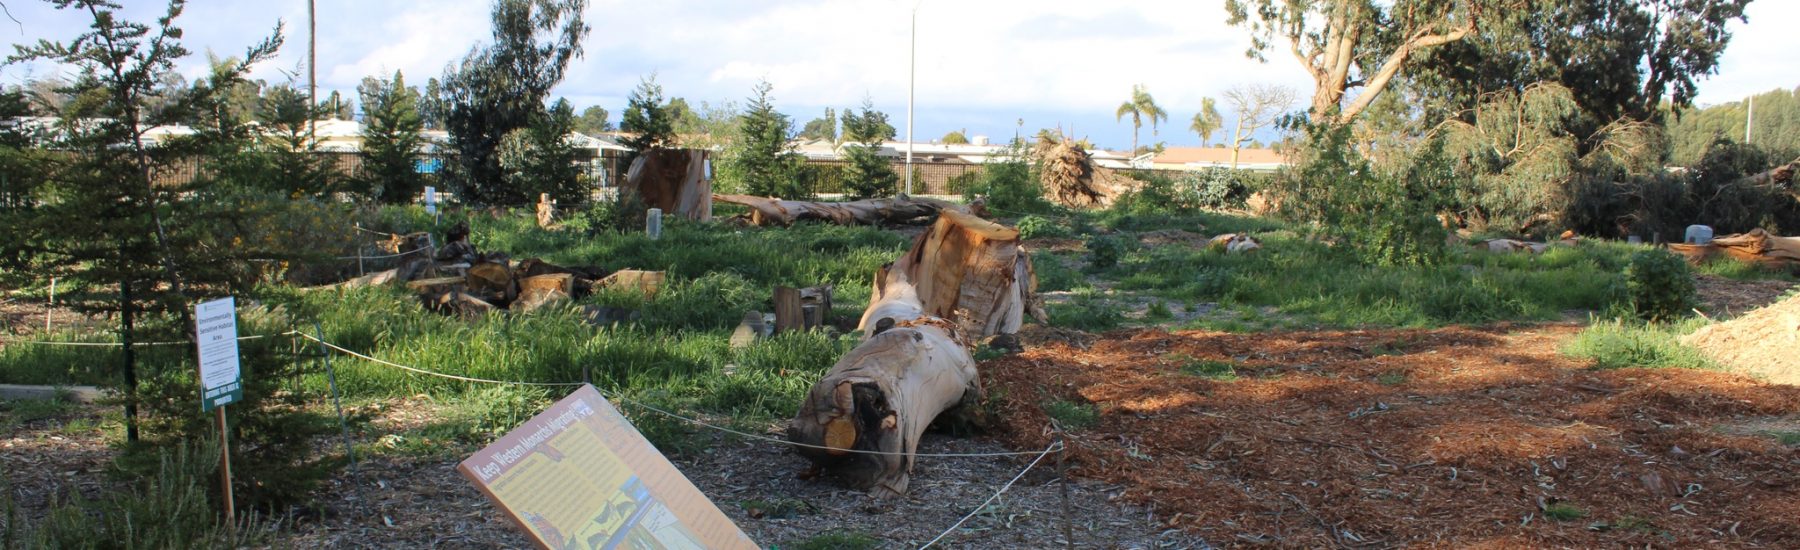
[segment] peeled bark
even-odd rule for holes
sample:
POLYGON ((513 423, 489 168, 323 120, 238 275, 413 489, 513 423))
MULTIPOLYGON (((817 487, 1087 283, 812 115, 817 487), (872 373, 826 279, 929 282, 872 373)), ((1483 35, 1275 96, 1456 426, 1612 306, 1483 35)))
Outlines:
POLYGON ((907 223, 932 216, 943 210, 959 210, 960 206, 946 201, 914 197, 883 198, 840 203, 836 202, 797 201, 747 195, 713 194, 714 201, 752 207, 751 222, 759 226, 790 226, 797 221, 808 220, 826 221, 840 225, 870 225, 907 223))
POLYGON ((852 486, 886 495, 905 494, 917 444, 927 427, 943 413, 983 398, 968 337, 1015 332, 1027 311, 1042 316, 1031 295, 1035 285, 1027 254, 1019 248, 1017 231, 958 211, 944 211, 930 230, 920 236, 906 255, 877 274, 874 295, 861 323, 867 339, 838 362, 811 390, 788 430, 789 440, 823 448, 796 447, 803 456, 839 475, 852 486))

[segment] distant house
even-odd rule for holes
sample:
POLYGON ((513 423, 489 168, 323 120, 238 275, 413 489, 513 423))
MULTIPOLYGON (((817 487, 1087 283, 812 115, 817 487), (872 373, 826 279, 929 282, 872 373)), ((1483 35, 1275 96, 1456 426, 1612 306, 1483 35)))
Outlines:
MULTIPOLYGON (((1148 168, 1167 170, 1195 170, 1212 167, 1233 168, 1233 150, 1226 147, 1172 147, 1149 159, 1148 168)), ((1287 157, 1272 149, 1258 148, 1243 148, 1237 152, 1236 167, 1243 170, 1267 172, 1276 170, 1289 165, 1290 161, 1287 157)))

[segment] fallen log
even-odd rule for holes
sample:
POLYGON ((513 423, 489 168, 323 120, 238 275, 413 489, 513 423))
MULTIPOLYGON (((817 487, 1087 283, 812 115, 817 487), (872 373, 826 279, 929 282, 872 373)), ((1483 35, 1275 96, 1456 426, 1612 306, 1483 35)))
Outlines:
POLYGON ((1019 247, 1017 231, 955 210, 945 210, 930 230, 920 236, 907 254, 877 274, 874 295, 861 323, 867 339, 835 364, 811 389, 788 429, 789 440, 810 446, 795 448, 818 466, 832 471, 854 487, 889 496, 906 494, 918 441, 929 425, 946 411, 974 409, 959 406, 978 402, 983 396, 967 336, 1014 332, 1027 312, 1042 313, 1032 302, 1035 283, 1026 253, 1019 247))
POLYGON ((961 206, 942 200, 906 196, 845 202, 796 201, 747 195, 713 194, 714 201, 751 207, 751 222, 758 226, 790 226, 798 221, 809 220, 824 221, 840 225, 871 225, 908 223, 932 216, 943 210, 961 210, 961 206))

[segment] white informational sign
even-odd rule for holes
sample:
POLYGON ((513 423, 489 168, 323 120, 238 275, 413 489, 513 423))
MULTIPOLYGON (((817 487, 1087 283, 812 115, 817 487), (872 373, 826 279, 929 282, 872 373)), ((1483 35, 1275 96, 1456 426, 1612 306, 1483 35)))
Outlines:
POLYGON ((427 212, 435 215, 437 212, 436 206, 437 200, 435 187, 428 186, 425 187, 424 196, 425 207, 427 212))
POLYGON ((240 363, 235 316, 235 300, 231 296, 195 305, 196 340, 198 347, 200 381, 202 386, 202 406, 205 411, 240 400, 242 395, 240 363))

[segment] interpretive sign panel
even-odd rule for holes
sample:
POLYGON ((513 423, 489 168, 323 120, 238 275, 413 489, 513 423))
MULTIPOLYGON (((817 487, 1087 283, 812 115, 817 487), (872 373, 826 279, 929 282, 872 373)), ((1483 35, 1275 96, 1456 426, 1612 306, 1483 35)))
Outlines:
POLYGON ((649 443, 592 385, 585 385, 461 463, 458 468, 543 549, 755 549, 759 547, 649 443))
POLYGON ((199 362, 199 372, 202 388, 202 412, 242 400, 241 371, 235 317, 235 301, 231 296, 195 305, 194 315, 199 362))

